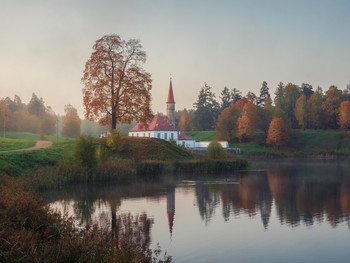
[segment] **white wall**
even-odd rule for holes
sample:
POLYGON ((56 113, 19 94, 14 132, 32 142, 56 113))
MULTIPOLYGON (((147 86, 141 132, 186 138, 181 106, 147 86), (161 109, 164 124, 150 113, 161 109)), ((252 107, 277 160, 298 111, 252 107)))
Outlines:
POLYGON ((177 140, 178 138, 178 136, 177 131, 136 131, 138 132, 134 131, 133 132, 129 132, 129 136, 140 137, 161 138, 160 139, 168 140, 169 141, 170 139, 177 140))

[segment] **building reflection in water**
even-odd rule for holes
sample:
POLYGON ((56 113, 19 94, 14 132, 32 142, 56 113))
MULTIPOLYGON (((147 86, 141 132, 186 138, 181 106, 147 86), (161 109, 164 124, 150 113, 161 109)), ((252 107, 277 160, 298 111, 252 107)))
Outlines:
POLYGON ((172 187, 170 191, 167 194, 167 211, 168 223, 169 227, 170 237, 172 237, 174 221, 175 211, 175 187, 172 187))

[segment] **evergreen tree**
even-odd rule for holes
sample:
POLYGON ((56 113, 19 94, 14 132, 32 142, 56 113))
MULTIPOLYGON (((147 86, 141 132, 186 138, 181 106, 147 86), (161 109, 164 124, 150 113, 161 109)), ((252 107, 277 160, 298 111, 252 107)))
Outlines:
POLYGON ((38 118, 42 118, 44 115, 46 111, 46 110, 43 99, 41 98, 39 99, 34 92, 32 95, 32 97, 28 105, 28 112, 33 115, 37 116, 38 118))
POLYGON ((284 85, 281 81, 278 85, 276 90, 274 94, 275 94, 274 103, 276 106, 277 104, 277 102, 280 101, 281 98, 283 97, 284 85))
POLYGON ((225 86, 221 93, 221 96, 218 97, 221 99, 221 111, 228 107, 229 107, 233 104, 231 94, 228 88, 226 87, 225 86))
POLYGON ((201 89, 197 101, 194 105, 196 110, 194 116, 194 125, 197 130, 207 130, 214 129, 217 119, 219 112, 220 107, 219 103, 215 100, 215 94, 211 91, 211 87, 206 84, 201 89))
POLYGON ((301 86, 301 93, 305 95, 307 100, 308 100, 313 93, 314 93, 313 88, 310 84, 303 83, 301 86))
POLYGON ((260 95, 257 101, 257 106, 264 106, 266 98, 270 98, 269 87, 268 89, 267 82, 265 81, 263 81, 262 86, 260 90, 260 95))
POLYGON ((234 88, 231 91, 232 102, 233 104, 237 102, 238 100, 242 99, 241 93, 238 89, 234 88))

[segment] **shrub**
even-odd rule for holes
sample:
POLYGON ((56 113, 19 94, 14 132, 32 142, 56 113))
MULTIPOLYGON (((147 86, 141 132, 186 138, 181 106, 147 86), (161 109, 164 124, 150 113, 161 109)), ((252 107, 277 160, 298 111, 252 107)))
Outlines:
POLYGON ((98 161, 103 163, 106 162, 109 156, 108 148, 107 150, 106 147, 100 143, 97 148, 96 156, 97 156, 98 161))
POLYGON ((216 159, 222 159, 226 157, 226 152, 223 148, 219 142, 214 140, 209 145, 207 149, 207 155, 209 158, 216 159))
POLYGON ((77 164, 81 165, 82 166, 90 168, 94 167, 97 163, 96 152, 96 145, 92 137, 84 135, 81 135, 77 141, 74 147, 74 158, 77 164))
POLYGON ((124 149, 124 145, 125 143, 120 133, 117 129, 113 129, 109 135, 108 135, 106 143, 109 148, 113 151, 117 151, 120 152, 124 149))

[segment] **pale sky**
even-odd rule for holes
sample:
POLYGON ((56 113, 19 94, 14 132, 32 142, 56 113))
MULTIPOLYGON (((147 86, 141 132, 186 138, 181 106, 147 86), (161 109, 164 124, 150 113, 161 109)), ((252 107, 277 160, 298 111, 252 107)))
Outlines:
POLYGON ((272 95, 279 82, 300 84, 309 83, 315 88, 320 85, 325 91, 333 83, 343 90, 350 81, 350 0, 289 0, 245 0, 237 1, 211 0, 101 0, 97 1, 77 0, 0 0, 0 98, 9 96, 12 100, 16 93, 21 97, 23 102, 28 103, 33 92, 40 97, 56 112, 63 114, 64 104, 71 104, 78 109, 80 116, 83 117, 82 88, 81 79, 85 64, 91 53, 94 42, 106 34, 118 34, 123 39, 138 38, 147 54, 147 61, 143 66, 152 76, 153 81, 152 98, 152 108, 154 112, 165 112, 170 73, 172 74, 176 109, 192 108, 201 87, 206 83, 211 86, 218 97, 224 87, 239 89, 244 95, 250 90, 258 95, 262 82, 266 80, 272 95))

